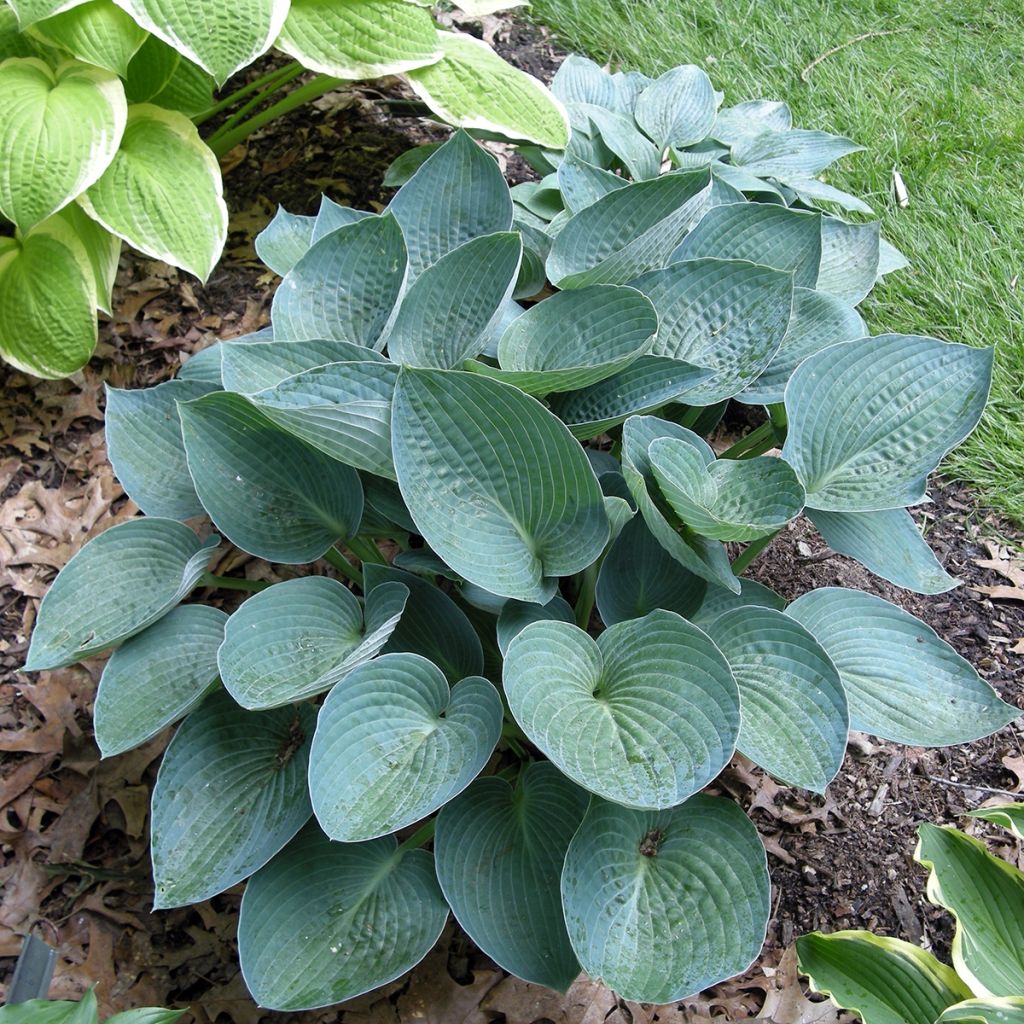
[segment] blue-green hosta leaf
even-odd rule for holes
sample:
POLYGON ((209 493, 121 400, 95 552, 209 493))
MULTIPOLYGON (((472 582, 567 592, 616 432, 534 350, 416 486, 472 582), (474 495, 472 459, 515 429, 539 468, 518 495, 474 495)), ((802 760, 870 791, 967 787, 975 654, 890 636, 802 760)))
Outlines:
MULTIPOLYGON (((686 169, 713 165, 713 174, 717 169, 722 157, 728 156, 728 149, 716 143, 710 139, 706 139, 695 145, 684 149, 672 148, 670 152, 671 158, 676 167, 686 169)), ((739 196, 730 200, 734 202, 743 201, 742 192, 739 196)), ((718 179, 713 179, 720 185, 726 184, 718 179)), ((733 192, 740 191, 725 186, 733 192)))
POLYGON ((140 518, 112 527, 85 544, 62 569, 45 594, 38 613, 24 670, 35 671, 72 664, 141 632, 176 606, 198 584, 220 539, 215 534, 202 542, 190 528, 169 519, 140 518))
POLYGON ((272 311, 275 336, 294 340, 321 339, 344 341, 372 348, 381 347, 382 338, 392 319, 405 281, 407 261, 406 244, 395 216, 385 214, 379 217, 369 217, 334 230, 315 243, 284 277, 274 297, 272 311))
POLYGON ((505 602, 498 617, 497 628, 497 640, 502 657, 506 654, 509 643, 527 626, 537 621, 558 621, 572 624, 575 620, 573 607, 558 594, 544 605, 511 600, 505 602))
POLYGON ((212 384, 219 388, 223 386, 221 370, 221 351, 224 346, 224 342, 215 342, 206 348, 188 357, 178 373, 176 379, 202 382, 212 384))
POLYGON ((673 612, 657 610, 642 618, 616 623, 595 639, 574 625, 558 622, 537 622, 525 628, 509 643, 502 678, 511 711, 527 735, 564 773, 584 788, 623 805, 644 808, 673 808, 709 783, 726 765, 733 754, 739 726, 739 702, 735 683, 726 661, 707 635, 673 612))
POLYGON ((309 339, 301 341, 248 340, 252 335, 247 336, 221 345, 222 380, 225 389, 250 396, 276 387, 289 378, 315 368, 341 362, 385 362, 385 358, 375 350, 349 342, 318 339, 309 339))
POLYGON ((198 135, 197 129, 185 115, 147 103, 130 107, 123 139, 113 161, 96 182, 79 199, 87 213, 104 227, 147 255, 180 266, 205 282, 219 258, 227 233, 227 209, 223 199, 220 169, 215 156, 198 135))
POLYGON ((372 79, 417 68, 438 61, 444 55, 429 11, 403 0, 348 0, 340 4, 331 0, 291 0, 287 18, 275 45, 300 62, 303 67, 334 77, 349 80, 372 79))
POLYGON ((707 74, 696 65, 682 65, 667 72, 645 88, 636 101, 634 115, 637 123, 658 145, 661 152, 668 146, 681 147, 690 146, 705 139, 715 122, 717 105, 713 86, 707 74))
POLYGON ((625 168, 628 175, 636 181, 658 177, 661 162, 659 149, 637 128, 634 119, 599 106, 588 104, 574 104, 573 114, 587 117, 593 127, 593 134, 603 142, 625 168))
POLYGON ((435 151, 441 147, 442 143, 436 142, 416 146, 399 155, 388 167, 385 171, 382 183, 385 187, 393 187, 397 188, 405 184, 419 168, 435 151))
POLYGON ((714 585, 709 585, 701 606, 689 618, 697 625, 705 629, 720 616, 731 609, 750 606, 773 609, 781 611, 787 606, 785 600, 769 588, 753 580, 740 579, 740 592, 736 593, 714 585))
POLYGON ((1024 1024, 1024 997, 987 997, 980 999, 969 999, 948 1008, 937 1020, 936 1024, 951 1024, 951 1022, 973 1022, 973 1024, 1024 1024))
POLYGON ((979 818, 999 825, 1010 830, 1017 839, 1024 839, 1024 803, 1012 803, 983 808, 968 812, 968 816, 979 818))
POLYGON ((807 490, 807 507, 835 511, 872 511, 909 506, 924 500, 927 477, 945 455, 971 432, 981 416, 990 385, 994 351, 924 337, 889 334, 832 346, 806 359, 794 372, 786 389, 786 408, 790 424, 782 456, 791 464, 807 490))
POLYGON ((210 73, 220 87, 234 73, 249 64, 268 49, 280 33, 289 8, 288 0, 234 0, 226 4, 218 0, 194 0, 186 5, 167 0, 115 0, 118 4, 143 27, 210 73))
POLYGON ((705 628, 729 662, 739 690, 741 721, 737 747, 740 752, 784 782, 822 793, 841 768, 850 724, 847 699, 838 671, 810 632, 780 610, 750 606, 730 609, 705 628))
POLYGON ((684 568, 710 582, 739 594, 740 587, 721 543, 699 535, 683 526, 680 532, 670 522, 671 510, 660 494, 648 453, 651 443, 659 438, 677 438, 686 441, 695 435, 674 423, 649 416, 634 416, 624 422, 622 437, 622 470, 630 491, 649 530, 665 550, 684 568))
POLYGON ((801 596, 786 611, 813 634, 839 670, 849 701, 852 728, 908 745, 937 746, 967 742, 992 733, 1021 715, 1021 710, 1003 702, 988 683, 926 624, 894 605, 874 595, 843 588, 821 588, 801 596))
POLYGON ((657 541, 641 517, 635 517, 625 524, 602 562, 596 589, 596 602, 602 621, 608 626, 627 620, 642 617, 659 608, 674 612, 686 618, 690 617, 702 603, 707 586, 705 580, 682 568, 657 541))
POLYGON ((1009 997, 1024 992, 1024 874, 1003 860, 989 853, 982 842, 953 828, 941 828, 926 822, 919 826, 915 859, 930 871, 927 886, 927 899, 951 912, 958 920, 952 946, 952 960, 958 974, 977 997, 1009 997))
POLYGON ((361 211, 335 202, 325 195, 322 195, 320 205, 315 220, 311 236, 311 244, 315 244, 319 240, 337 229, 358 222, 374 215, 367 211, 361 211))
POLYGON ((806 514, 833 550, 854 558, 874 573, 906 589, 925 594, 943 593, 959 585, 960 581, 948 574, 938 561, 906 509, 893 509, 870 512, 836 512, 808 509, 806 514))
POLYGON ((557 182, 557 174, 553 172, 539 182, 529 181, 512 187, 511 192, 513 199, 516 204, 543 221, 550 221, 565 209, 557 182))
POLYGON ((500 58, 489 45, 467 34, 438 31, 438 39, 443 50, 443 57, 436 63, 409 72, 405 77, 414 92, 447 122, 465 128, 495 132, 504 137, 522 139, 556 150, 564 149, 569 140, 569 122, 564 108, 539 80, 513 67, 500 58))
POLYGON ((709 259, 689 259, 639 277, 631 284, 649 297, 657 310, 660 326, 651 352, 712 369, 715 374, 688 397, 688 404, 711 405, 744 390, 767 368, 782 345, 792 313, 794 288, 791 274, 741 260, 709 259))
POLYGON ((558 168, 557 175, 558 185, 565 206, 573 215, 596 202, 605 195, 627 186, 629 181, 607 170, 589 163, 574 155, 567 155, 558 168))
POLYGON ((792 176, 801 179, 815 176, 839 158, 864 148, 848 139, 823 132, 795 129, 780 131, 770 129, 753 135, 745 134, 731 144, 732 163, 760 177, 773 177, 786 183, 792 176))
POLYGON ((804 212, 770 204, 756 203, 741 203, 720 206, 710 209, 670 256, 673 261, 712 257, 720 259, 745 260, 793 274, 794 286, 816 288, 822 250, 820 213, 804 212))
POLYGON ((866 1024, 930 1024, 942 1018, 943 1010, 970 996, 970 991, 951 968, 937 960, 931 953, 907 942, 862 931, 840 931, 830 934, 813 933, 799 937, 796 942, 800 971, 808 976, 812 990, 830 995, 838 1006, 855 1011, 866 1024))
MULTIPOLYGON (((733 202, 742 203, 747 195, 760 196, 759 202, 786 206, 786 200, 780 188, 770 182, 751 174, 742 168, 716 161, 711 166, 713 182, 740 194, 733 202)), ((711 205, 722 205, 717 202, 711 205)), ((728 190, 721 194, 729 194, 728 190)))
POLYGON ((426 659, 412 653, 387 654, 359 668, 329 694, 319 713, 310 760, 310 790, 315 815, 329 837, 345 842, 357 842, 387 835, 424 818, 456 796, 480 773, 494 750, 502 730, 502 701, 492 683, 480 677, 469 677, 450 687, 443 672, 426 659))
POLYGON ((223 685, 243 708, 266 709, 301 700, 325 691, 378 654, 393 633, 408 600, 408 588, 393 582, 371 590, 363 607, 343 584, 327 577, 310 576, 280 582, 251 597, 229 618, 218 660, 223 685))
POLYGON ((154 910, 199 902, 227 889, 263 866, 298 832, 311 815, 306 779, 310 747, 315 724, 315 710, 307 704, 255 714, 240 708, 222 691, 210 695, 180 726, 167 749, 158 774, 152 800, 151 851, 155 887, 154 910))
MULTIPOLYGON (((545 264, 553 240, 546 232, 535 225, 517 217, 513 226, 519 234, 523 244, 523 257, 512 294, 512 299, 523 299, 538 295, 545 287, 547 282, 545 264)), ((502 324, 508 314, 509 309, 517 304, 508 299, 499 310, 497 321, 485 337, 484 352, 490 353, 494 346, 496 334, 500 336, 502 324)))
POLYGON ((33 25, 30 33, 46 43, 68 52, 77 59, 110 71, 122 77, 126 76, 131 59, 146 40, 148 33, 110 0, 91 0, 33 25))
POLYGON ((720 110, 710 134, 712 138, 728 145, 735 143, 745 136, 757 135, 765 131, 788 132, 792 127, 792 117, 790 109, 786 103, 780 101, 762 100, 744 101, 734 106, 720 110))
POLYGON ((559 67, 551 83, 551 92, 564 104, 586 103, 613 109, 616 102, 616 86, 611 77, 595 62, 581 55, 570 54, 559 67))
POLYGON ((279 205, 275 215, 263 230, 256 235, 254 242, 257 255, 271 270, 283 277, 287 274, 309 249, 312 244, 312 234, 316 218, 290 213, 279 205))
POLYGON ((190 401, 217 390, 217 385, 194 380, 171 380, 151 388, 128 390, 107 387, 105 428, 108 457, 116 475, 127 493, 147 515, 182 520, 205 514, 187 466, 177 403, 190 401))
POLYGON ((54 69, 38 58, 11 58, 0 64, 0 136, 6 156, 0 165, 0 213, 24 233, 56 212, 98 180, 114 159, 126 128, 127 110, 123 87, 114 73, 69 59, 54 69))
POLYGON ((223 640, 227 615, 219 609, 197 604, 178 606, 145 630, 126 641, 109 659, 102 674, 94 708, 95 738, 103 757, 110 757, 138 746, 189 712, 204 696, 218 677, 217 652, 223 640))
POLYGON ((842 209, 861 213, 870 214, 874 212, 868 204, 859 198, 820 180, 813 178, 788 177, 786 181, 788 187, 794 191, 800 200, 810 205, 815 205, 821 202, 830 202, 839 205, 842 209))
POLYGON ((508 231, 512 226, 513 205, 508 186, 495 160, 465 132, 457 131, 452 138, 429 157, 392 200, 388 208, 399 222, 408 247, 410 283, 428 266, 465 242, 478 236, 508 231))
POLYGON ((628 71, 626 72, 617 72, 611 75, 611 79, 615 87, 615 100, 613 106, 620 113, 632 115, 640 94, 654 81, 648 76, 636 71, 628 71))
POLYGON ((189 469, 204 508, 233 543, 252 554, 272 561, 300 563, 316 560, 339 539, 354 536, 362 514, 363 496, 357 473, 283 431, 244 397, 228 392, 216 392, 178 406, 189 469))
POLYGON ((499 777, 480 778, 439 813, 434 847, 439 885, 461 926, 489 957, 518 977, 565 992, 581 968, 571 947, 561 909, 560 878, 567 848, 586 811, 590 796, 568 780, 549 762, 532 762, 523 770, 515 787, 499 777))
POLYGON ((358 535, 374 537, 416 533, 416 528, 401 497, 397 482, 364 472, 360 476, 364 491, 364 511, 358 535))
POLYGON ((853 305, 834 295, 805 288, 795 288, 793 292, 793 308, 787 331, 779 349, 768 365, 756 380, 735 396, 736 400, 746 404, 776 404, 784 401, 785 387, 797 366, 807 357, 831 345, 868 336, 869 332, 865 323, 853 305))
POLYGON ((313 822, 248 883, 243 897, 238 928, 240 963, 246 986, 260 1006, 281 1010, 311 1009, 340 1002, 378 987, 404 974, 423 958, 441 935, 449 911, 436 880, 433 857, 422 849, 401 853, 393 836, 356 844, 331 843, 313 822))
POLYGON ((487 336, 501 316, 504 304, 510 300, 519 270, 524 247, 518 233, 503 232, 473 238, 447 253, 422 272, 405 294, 387 340, 388 355, 395 363, 451 370, 482 351, 487 336))
POLYGON ((821 219, 822 253, 816 287, 819 291, 835 295, 856 306, 870 292, 878 276, 880 235, 878 220, 862 224, 851 224, 834 217, 825 216, 821 219))
POLYGON ((878 275, 880 279, 888 274, 908 267, 911 263, 902 252, 884 238, 880 238, 878 275))
POLYGON ((672 252, 704 211, 710 192, 710 173, 705 169, 638 182, 607 194, 571 218, 557 237, 547 261, 547 273, 553 283, 564 289, 600 283, 626 284, 644 272, 664 265, 672 252))
POLYGON ((599 556, 610 535, 600 490, 585 455, 566 427, 535 400, 512 387, 468 372, 402 369, 391 414, 394 463, 403 497, 423 537, 436 553, 464 578, 495 594, 543 604, 554 595, 557 577, 581 571, 599 556))
POLYGON ((745 970, 761 951, 770 912, 770 886, 765 853, 753 824, 739 807, 726 799, 696 795, 680 807, 660 812, 634 810, 595 799, 570 845, 562 877, 562 898, 570 940, 583 968, 628 1000, 671 1004, 745 970))

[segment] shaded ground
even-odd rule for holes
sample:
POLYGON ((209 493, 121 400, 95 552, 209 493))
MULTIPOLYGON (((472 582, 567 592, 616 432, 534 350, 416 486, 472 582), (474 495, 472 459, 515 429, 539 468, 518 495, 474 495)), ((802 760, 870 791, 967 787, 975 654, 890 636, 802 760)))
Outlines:
MULTIPOLYGON (((234 933, 241 887, 196 907, 153 914, 146 838, 149 792, 167 735, 139 750, 101 764, 90 732, 90 710, 103 659, 30 677, 19 673, 38 600, 56 571, 90 536, 135 513, 106 465, 102 427, 103 383, 141 387, 169 377, 188 355, 215 339, 253 331, 266 321, 275 280, 256 260, 251 240, 279 202, 295 212, 314 212, 321 190, 344 202, 371 208, 387 200, 377 183, 391 158, 427 134, 418 122, 388 123, 367 103, 327 97, 316 112, 295 114, 252 142, 226 179, 233 226, 226 256, 205 288, 161 264, 128 255, 123 258, 115 321, 105 326, 98 355, 74 382, 35 384, 11 370, 0 369, 0 587, 0 845, 0 979, 6 980, 23 934, 32 928, 61 949, 53 996, 76 996, 93 982, 110 1010, 164 1002, 192 1006, 198 1024, 297 1022, 484 1024, 678 1022, 716 1015, 734 1020, 759 1015, 779 1022, 835 1021, 834 1011, 806 1002, 782 953, 795 935, 813 928, 868 927, 947 950, 949 921, 922 901, 923 875, 911 862, 915 826, 923 820, 951 823, 995 791, 1024 791, 1024 749, 1020 725, 963 748, 924 751, 855 737, 842 771, 824 799, 782 788, 739 760, 718 781, 748 807, 769 846, 775 903, 765 956, 747 975, 679 1008, 626 1007, 599 986, 581 982, 564 998, 505 977, 453 927, 414 974, 344 1008, 291 1016, 261 1013, 248 999, 237 970, 234 933)), ((945 484, 928 507, 930 541, 945 564, 967 585, 939 598, 920 598, 888 587, 845 558, 827 554, 805 527, 793 525, 754 566, 752 574, 789 598, 815 586, 842 584, 881 594, 923 617, 1012 702, 1024 703, 1019 654, 1024 650, 1024 600, 992 600, 978 588, 1008 585, 1021 564, 1010 561, 1022 537, 978 510, 969 490, 945 484)), ((522 29, 500 44, 541 73, 555 61, 549 43, 522 29)))

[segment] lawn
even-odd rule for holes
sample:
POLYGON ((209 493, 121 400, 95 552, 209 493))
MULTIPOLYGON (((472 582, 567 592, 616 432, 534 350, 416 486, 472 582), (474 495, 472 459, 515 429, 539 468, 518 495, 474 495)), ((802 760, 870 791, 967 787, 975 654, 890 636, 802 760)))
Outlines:
POLYGON ((552 29, 561 46, 620 67, 655 74, 681 63, 701 64, 730 103, 757 97, 784 99, 792 106, 796 125, 844 134, 867 148, 828 173, 830 182, 864 197, 882 218, 884 234, 912 260, 912 268, 886 278, 861 308, 873 332, 923 333, 972 345, 997 345, 996 373, 989 410, 977 432, 946 462, 946 472, 970 482, 988 505, 1024 523, 1024 279, 1024 105, 1021 70, 1024 65, 1024 9, 1018 0, 864 0, 855 4, 802 0, 720 0, 715 4, 657 0, 533 0, 532 16, 552 29), (900 172, 909 192, 909 206, 900 209, 892 194, 893 168, 900 172), (841 47, 804 71, 832 47, 841 47))

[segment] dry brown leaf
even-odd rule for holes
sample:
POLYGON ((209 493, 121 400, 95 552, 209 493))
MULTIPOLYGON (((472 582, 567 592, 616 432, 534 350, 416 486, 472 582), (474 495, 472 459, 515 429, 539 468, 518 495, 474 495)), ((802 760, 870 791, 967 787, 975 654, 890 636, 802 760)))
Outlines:
MULTIPOLYGON (((405 1024, 420 1022, 424 1024, 487 1024, 488 1019, 480 1010, 480 1003, 503 976, 498 970, 479 970, 473 973, 473 981, 467 985, 461 985, 450 976, 447 967, 448 952, 446 944, 442 943, 413 971, 408 989, 399 998, 397 1004, 398 1020, 405 1024)), ((351 1021, 347 1011, 346 1022, 351 1021)))
POLYGON ((1001 762, 1005 768, 1015 776, 1017 781, 1012 791, 1016 793, 1024 791, 1024 757, 1006 755, 1001 758, 1001 762))
POLYGON ((836 1024, 841 1020, 854 1020, 852 1015, 840 1010, 828 1000, 821 1002, 811 1001, 805 994, 801 985, 795 945, 786 950, 778 967, 771 974, 771 982, 758 1020, 771 1024, 836 1024))

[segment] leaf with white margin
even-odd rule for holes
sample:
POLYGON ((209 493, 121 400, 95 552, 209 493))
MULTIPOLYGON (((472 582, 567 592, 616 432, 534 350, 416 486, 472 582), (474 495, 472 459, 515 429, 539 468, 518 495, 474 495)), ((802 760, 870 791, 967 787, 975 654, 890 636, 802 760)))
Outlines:
POLYGON ((423 537, 434 551, 465 579, 501 596, 544 604, 554 595, 558 578, 581 570, 598 558, 610 535, 601 493, 585 455, 566 427, 537 401, 510 386, 468 372, 402 369, 395 394, 392 417, 392 443, 396 471, 404 500, 423 537))
POLYGON ((408 588, 394 582, 377 587, 367 597, 364 609, 346 586, 329 577, 312 576, 282 581, 248 598, 228 621, 218 659, 223 685, 241 706, 257 711, 299 701, 329 689, 362 664, 377 656, 393 633, 408 600, 408 588))
MULTIPOLYGON (((90 218, 77 203, 70 203, 55 215, 55 219, 64 221, 81 242, 86 251, 92 269, 95 286, 95 307, 112 317, 112 294, 122 245, 122 241, 90 218)), ((39 228, 47 231, 47 225, 45 221, 39 228)))
POLYGON ((598 283, 625 284, 645 272, 664 265, 673 251, 704 211, 710 192, 710 171, 704 170, 667 175, 651 180, 634 183, 609 193, 571 217, 556 239, 547 261, 548 277, 560 288, 575 288, 598 283))
POLYGON ((988 852, 982 842, 952 827, 941 828, 926 822, 918 826, 918 843, 913 858, 930 871, 926 892, 930 902, 943 907, 955 916, 957 924, 951 951, 954 969, 977 997, 1010 997, 1024 992, 1024 874, 1005 861, 988 852))
POLYGON ((654 144, 638 129, 632 117, 621 115, 605 108, 589 104, 575 104, 571 110, 575 116, 584 116, 592 123, 594 137, 599 138, 618 159, 630 177, 637 181, 658 177, 661 165, 660 153, 654 144))
POLYGON ((508 645, 526 626, 539 621, 557 621, 572 624, 575 620, 574 608, 563 598, 557 594, 549 601, 543 605, 512 600, 507 601, 503 606, 499 615, 496 628, 498 645, 502 656, 506 656, 508 645))
POLYGON ((666 72, 645 88, 636 101, 634 114, 637 124, 663 151, 667 146, 686 147, 702 141, 709 133, 716 120, 716 105, 714 88, 707 74, 695 65, 682 65, 666 72))
POLYGON ((95 274, 87 252, 74 231, 64 219, 53 217, 39 225, 21 239, 0 237, 0 355, 9 363, 26 373, 49 379, 61 378, 81 368, 92 355, 97 340, 95 274))
POLYGON ((204 112, 213 106, 214 81, 206 71, 183 57, 177 64, 166 84, 152 99, 155 105, 179 111, 191 118, 204 112))
POLYGON ((817 175, 837 159, 865 148, 846 138, 819 131, 796 129, 780 131, 770 129, 753 135, 744 135, 731 144, 732 163, 760 177, 773 177, 786 183, 790 177, 805 178, 817 175))
POLYGON ((870 512, 835 512, 807 509, 806 514, 832 549, 855 559, 878 576, 906 589, 925 594, 944 593, 960 585, 961 581, 948 574, 938 561, 906 509, 893 509, 870 512))
POLYGON ((728 145, 735 143, 745 136, 757 135, 767 130, 778 132, 788 132, 792 127, 792 114, 787 104, 781 101, 761 100, 743 101, 732 107, 722 109, 718 113, 716 121, 709 134, 714 139, 728 145))
POLYGON ((110 71, 122 77, 126 76, 130 62, 149 34, 111 0, 90 0, 31 26, 31 34, 46 43, 66 51, 78 59, 110 71))
POLYGON ((316 218, 288 213, 283 207, 279 205, 275 214, 265 228, 256 235, 254 242, 257 255, 270 269, 281 276, 285 276, 310 248, 312 244, 312 234, 316 218))
POLYGON ((812 634, 781 610, 748 606, 728 610, 705 628, 729 663, 739 691, 741 722, 736 748, 756 764, 787 784, 823 793, 842 765, 849 729, 848 701, 838 671, 812 634))
POLYGON ((94 721, 96 740, 103 758, 119 754, 140 745, 189 712, 209 691, 218 678, 217 651, 223 640, 227 615, 221 609, 198 604, 189 604, 176 607, 141 633, 135 635, 115 651, 104 668, 95 700, 94 721))
POLYGON ((636 517, 626 523, 608 551, 601 565, 596 588, 596 602, 602 621, 608 626, 627 620, 641 617, 660 608, 689 619, 701 604, 707 588, 705 580, 684 569, 672 559, 651 533, 641 517, 636 517))
POLYGON ((130 103, 140 103, 153 101, 166 88, 174 74, 184 60, 178 51, 153 35, 149 36, 130 62, 124 84, 126 97, 130 103))
POLYGON ((814 635, 838 669, 848 696, 852 729, 913 746, 940 746, 967 742, 991 734, 1018 717, 1022 710, 1002 701, 991 686, 926 624, 894 605, 874 595, 843 588, 819 588, 800 597, 785 610, 814 635))
POLYGON ((341 362, 386 362, 385 357, 374 350, 349 342, 319 339, 309 339, 301 341, 273 340, 268 341, 250 340, 251 334, 221 345, 220 354, 224 389, 251 396, 275 388, 287 379, 318 367, 341 362))
POLYGON ((307 68, 334 77, 349 80, 371 79, 399 73, 430 64, 440 59, 443 53, 430 12, 403 0, 349 0, 341 4, 331 0, 291 0, 288 15, 275 45, 307 68))
POLYGON ((572 214, 576 214, 609 193, 627 186, 630 182, 610 171, 587 162, 576 156, 567 154, 558 167, 557 174, 558 185, 565 206, 572 214))
POLYGON ((86 2, 86 0, 8 0, 9 5, 14 11, 23 30, 38 21, 48 18, 86 2))
POLYGON ((437 63, 408 72, 405 76, 414 93, 447 122, 464 128, 491 131, 510 138, 526 140, 551 149, 564 149, 569 139, 569 120, 564 108, 539 80, 508 64, 485 42, 466 34, 438 31, 438 39, 445 55, 437 63))
POLYGON ((658 542, 682 567, 708 581, 739 594, 740 585, 733 573, 724 548, 719 542, 699 535, 683 526, 680 533, 671 524, 669 507, 660 494, 647 450, 655 439, 666 437, 687 440, 695 435, 674 423, 651 416, 633 416, 625 421, 622 436, 622 470, 630 491, 647 526, 658 542))
POLYGON ((504 304, 511 299, 523 253, 522 240, 517 232, 503 232, 473 238, 447 253, 421 273, 406 292, 387 339, 388 357, 400 364, 445 369, 456 368, 464 360, 479 355, 484 346, 486 337, 500 318, 504 304))
POLYGON ((1011 831, 1016 838, 1024 840, 1024 803, 1009 803, 995 806, 985 807, 972 811, 967 812, 968 816, 982 819, 999 825, 1011 831))
POLYGON ((120 149, 103 175, 78 199, 88 215, 140 251, 184 269, 205 281, 218 261, 227 235, 227 209, 223 199, 220 169, 216 157, 200 138, 197 129, 185 115, 147 103, 129 107, 127 123, 120 149))
POLYGON ((586 811, 590 795, 570 782, 550 762, 531 762, 520 775, 514 788, 501 777, 480 778, 439 813, 434 846, 438 879, 460 925, 489 957, 519 978, 564 992, 580 972, 580 965, 572 949, 561 910, 560 879, 567 848, 586 811))
POLYGON ((919 336, 888 334, 832 346, 805 359, 793 374, 786 389, 786 408, 789 424, 782 457, 791 464, 807 490, 807 506, 830 511, 874 511, 915 505, 925 498, 928 473, 971 432, 980 419, 990 387, 994 349, 981 349, 919 336))
POLYGON ((349 225, 374 215, 370 212, 357 210, 351 207, 342 205, 331 200, 326 195, 322 195, 319 209, 314 222, 311 239, 311 243, 315 243, 325 236, 338 228, 349 225))
POLYGON ((205 514, 205 510, 197 495, 187 464, 177 403, 197 399, 218 389, 216 384, 189 380, 170 380, 151 388, 123 390, 107 386, 105 428, 108 457, 115 474, 129 496, 147 515, 182 520, 205 514))
POLYGON ((856 305, 870 292, 878 276, 880 241, 879 220, 861 224, 851 224, 834 217, 824 216, 821 221, 822 241, 822 253, 816 288, 820 291, 832 294, 856 305))
POLYGON ((355 470, 342 465, 276 426, 266 415, 241 396, 228 392, 215 392, 178 406, 189 470, 204 508, 227 537, 243 550, 268 560, 293 564, 309 562, 321 557, 337 540, 356 535, 363 508, 362 488, 355 470))
POLYGON ((250 880, 243 896, 238 927, 239 957, 245 985, 260 1006, 280 1010, 312 1009, 348 1000, 396 979, 418 964, 437 941, 448 918, 448 909, 436 880, 433 857, 424 850, 400 851, 394 836, 357 844, 331 843, 312 822, 284 850, 250 880))
POLYGON ((727 799, 697 795, 681 806, 662 812, 638 811, 595 799, 569 847, 562 877, 562 900, 570 939, 584 970, 626 999, 660 1004, 674 1003, 744 971, 761 951, 770 914, 770 886, 765 852, 753 823, 737 805, 727 799))
POLYGON ((0 136, 6 156, 0 165, 0 213, 24 233, 56 212, 98 180, 114 159, 126 128, 127 108, 122 84, 114 73, 67 59, 54 70, 39 58, 11 58, 0 63, 0 136))
POLYGON ((732 757, 740 724, 739 700, 735 681, 724 657, 705 633, 672 611, 656 610, 642 618, 620 622, 607 629, 595 640, 576 625, 550 621, 530 624, 510 642, 504 663, 503 684, 512 714, 528 737, 572 780, 592 792, 626 806, 663 809, 680 804, 715 778, 732 757))
POLYGON ((268 50, 280 33, 289 9, 289 0, 232 0, 231 4, 216 0, 193 0, 185 5, 171 0, 115 0, 118 4, 143 27, 210 73, 220 88, 229 77, 268 50))
POLYGON ((688 404, 711 405, 743 390, 768 367, 783 343, 792 314, 794 289, 791 274, 741 260, 709 259, 689 259, 646 274, 630 282, 653 302, 660 324, 651 354, 670 357, 715 370, 714 375, 688 396, 688 404))
POLYGON ((196 708, 176 731, 161 763, 152 798, 151 848, 154 882, 154 910, 196 903, 226 890, 262 867, 300 830, 312 814, 305 780, 316 711, 306 704, 256 714, 239 708, 224 691, 217 691, 196 708))
POLYGON ((0 62, 12 57, 39 57, 39 48, 28 34, 20 29, 17 15, 11 6, 5 5, 0 7, 0 62))
POLYGON ((464 790, 483 769, 501 736, 503 707, 496 687, 482 677, 467 677, 451 687, 441 669, 414 653, 387 654, 355 670, 341 686, 333 688, 320 710, 310 758, 310 792, 316 817, 328 837, 345 842, 359 842, 389 834, 425 818, 464 790))
POLYGON ((969 999, 950 1007, 937 1019, 936 1024, 947 1024, 947 1022, 974 1022, 974 1024, 1024 1024, 1024 997, 988 997, 980 999, 969 999))
POLYGON ((284 277, 274 297, 272 311, 275 336, 294 340, 321 339, 344 341, 372 348, 378 347, 393 317, 405 282, 407 261, 406 245, 397 220, 390 213, 377 217, 369 217, 333 231, 315 243, 284 277))
POLYGON ((694 624, 706 629, 708 625, 720 616, 731 609, 750 606, 767 608, 783 611, 786 606, 786 601, 769 588, 753 580, 744 578, 740 580, 740 590, 738 594, 714 585, 709 585, 702 604, 689 618, 694 624))
POLYGON ((812 991, 828 994, 836 1005, 854 1011, 867 1024, 931 1024, 940 1018, 944 1010, 970 996, 970 991, 953 970, 930 953, 910 943, 864 931, 840 931, 829 934, 813 933, 798 937, 796 943, 800 971, 808 976, 812 991))
POLYGON ((723 260, 745 260, 778 270, 792 273, 794 286, 812 288, 816 286, 822 249, 820 221, 821 213, 799 211, 772 204, 756 203, 738 203, 719 206, 709 210, 697 225, 671 254, 672 261, 712 257, 723 260))
POLYGON ((616 87, 611 77, 595 62, 581 55, 571 54, 559 65, 551 84, 551 92, 564 104, 588 103, 611 109, 615 107, 616 97, 616 87))
POLYGON ((855 340, 870 335, 866 324, 853 305, 834 295, 805 288, 795 288, 793 292, 793 311, 785 336, 779 349, 767 367, 753 383, 734 397, 744 404, 776 404, 784 401, 785 387, 797 366, 807 357, 835 343, 855 340))

